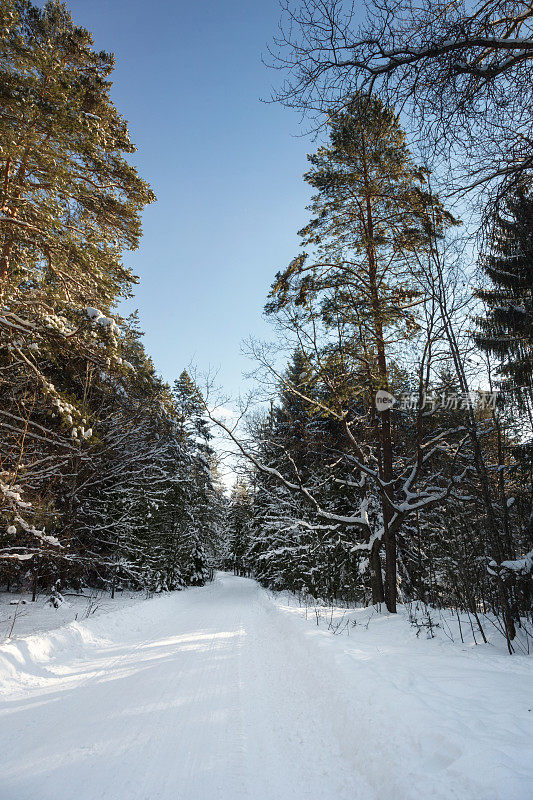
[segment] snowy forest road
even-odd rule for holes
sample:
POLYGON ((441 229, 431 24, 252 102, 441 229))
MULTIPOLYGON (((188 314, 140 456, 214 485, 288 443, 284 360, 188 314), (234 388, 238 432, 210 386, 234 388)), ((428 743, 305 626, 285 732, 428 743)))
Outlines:
POLYGON ((424 800, 428 797, 490 800, 527 797, 527 786, 513 768, 486 784, 482 773, 471 784, 468 772, 483 773, 483 761, 461 767, 462 745, 447 727, 446 712, 438 713, 443 730, 431 729, 437 715, 426 712, 431 692, 423 699, 418 731, 402 713, 402 695, 412 708, 412 686, 400 667, 382 701, 378 699, 382 677, 370 682, 375 668, 353 637, 335 637, 279 607, 255 581, 220 573, 208 587, 175 593, 60 629, 45 637, 33 636, 7 643, 1 650, 17 681, 1 702, 0 796, 4 800, 330 800, 424 800))

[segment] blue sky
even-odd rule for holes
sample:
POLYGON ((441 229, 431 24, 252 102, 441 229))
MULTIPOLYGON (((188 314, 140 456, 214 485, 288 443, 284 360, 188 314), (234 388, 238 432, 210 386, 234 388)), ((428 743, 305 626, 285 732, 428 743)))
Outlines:
POLYGON ((219 369, 219 381, 227 392, 235 396, 243 385, 241 375, 251 364, 240 352, 241 341, 250 335, 268 339, 271 334, 261 312, 274 274, 298 252, 297 230, 305 223, 309 189, 301 178, 307 166, 306 153, 316 148, 312 140, 300 138, 298 115, 275 105, 260 102, 280 76, 262 65, 261 56, 276 30, 279 14, 278 0, 152 0, 67 0, 75 21, 93 32, 96 48, 114 51, 117 61, 112 96, 119 111, 129 120, 132 138, 139 149, 134 159, 142 176, 149 180, 159 200, 143 213, 144 235, 139 250, 125 258, 142 279, 130 308, 138 307, 147 349, 164 378, 172 381, 192 360, 200 371, 219 369))

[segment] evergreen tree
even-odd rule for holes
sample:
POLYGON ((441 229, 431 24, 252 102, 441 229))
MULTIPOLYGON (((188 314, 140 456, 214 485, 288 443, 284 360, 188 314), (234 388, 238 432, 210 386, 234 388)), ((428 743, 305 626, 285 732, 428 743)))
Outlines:
MULTIPOLYGON (((366 368, 366 382, 372 406, 378 391, 389 392, 391 387, 390 363, 394 350, 409 339, 417 328, 416 312, 418 292, 414 278, 417 267, 412 255, 429 249, 433 237, 454 221, 431 192, 424 189, 426 173, 414 163, 406 145, 404 133, 395 114, 378 100, 368 95, 360 94, 348 99, 342 111, 332 114, 329 123, 329 144, 308 157, 313 167, 304 178, 318 191, 312 202, 313 219, 301 232, 304 246, 312 246, 316 254, 316 261, 308 266, 306 253, 297 257, 285 272, 278 274, 267 310, 277 312, 291 304, 302 309, 299 315, 304 317, 313 302, 319 305, 322 325, 342 331, 344 351, 366 368)), ((391 524, 394 516, 392 489, 396 480, 390 408, 386 407, 374 419, 375 447, 379 450, 378 467, 380 476, 386 564, 386 596, 388 609, 394 612, 396 601, 396 532, 391 524)), ((341 408, 354 400, 349 387, 342 387, 341 394, 348 388, 348 395, 341 398, 335 390, 335 401, 341 408)))
POLYGON ((3 33, 0 68, 2 90, 0 119, 2 203, 0 273, 0 293, 12 299, 21 283, 39 289, 41 297, 76 306, 96 300, 107 310, 119 294, 128 293, 134 276, 122 265, 121 251, 137 247, 140 234, 140 210, 155 197, 124 156, 135 151, 125 122, 110 99, 110 75, 115 64, 113 55, 93 50, 90 32, 74 24, 64 3, 53 0, 39 10, 26 0, 9 2, 11 14, 3 33))
POLYGON ((173 395, 176 406, 181 434, 187 441, 189 462, 188 477, 188 505, 190 517, 187 533, 190 541, 190 568, 187 580, 194 585, 203 585, 208 578, 220 534, 219 526, 221 513, 221 500, 213 478, 216 467, 215 453, 210 444, 211 435, 205 413, 205 405, 200 391, 185 369, 175 382, 173 395))
POLYGON ((126 124, 110 98, 113 55, 94 50, 90 32, 74 24, 64 3, 52 1, 37 9, 27 0, 8 0, 0 6, 0 574, 10 582, 24 580, 29 572, 34 589, 65 583, 161 590, 202 583, 209 577, 220 515, 219 495, 212 478, 216 466, 199 392, 184 372, 180 389, 174 394, 158 375, 143 346, 135 315, 126 321, 112 311, 118 302, 129 295, 136 278, 123 262, 124 252, 137 247, 141 233, 140 212, 155 196, 127 159, 134 150, 126 124))
POLYGON ((69 544, 43 534, 44 526, 54 521, 54 511, 49 496, 41 496, 21 465, 32 462, 44 443, 56 464, 81 463, 80 444, 90 440, 93 427, 86 400, 95 375, 105 375, 111 382, 130 369, 121 352, 121 336, 115 320, 109 314, 114 303, 128 295, 135 278, 122 262, 122 251, 137 247, 140 234, 140 210, 154 195, 125 157, 134 151, 125 122, 110 100, 110 75, 115 61, 110 54, 94 52, 90 33, 74 24, 64 4, 50 1, 40 10, 26 0, 9 0, 3 7, 0 56, 0 174, 1 178, 0 255, 0 403, 3 434, 0 488, 7 523, 11 520, 19 538, 8 545, 10 558, 20 558, 23 548, 29 557, 42 550, 58 549, 69 544), (22 504, 32 502, 33 510, 22 504))
POLYGON ((494 215, 489 244, 490 252, 482 258, 481 265, 491 285, 478 291, 477 295, 485 304, 486 310, 484 315, 477 318, 480 331, 475 337, 478 347, 498 359, 502 390, 520 395, 520 389, 524 389, 530 401, 532 397, 533 373, 533 195, 524 189, 520 189, 506 199, 502 210, 494 215))
POLYGON ((252 507, 252 496, 246 483, 238 479, 232 489, 230 500, 225 521, 225 534, 227 542, 225 556, 226 562, 233 570, 235 575, 245 575, 249 566, 247 558, 250 542, 250 531, 252 507))

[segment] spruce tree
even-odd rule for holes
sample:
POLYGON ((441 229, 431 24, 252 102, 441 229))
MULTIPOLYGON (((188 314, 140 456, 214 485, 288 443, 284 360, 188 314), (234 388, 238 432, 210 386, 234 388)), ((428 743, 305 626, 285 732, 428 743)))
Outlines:
POLYGON ((249 566, 247 556, 250 544, 250 530, 252 498, 249 488, 244 481, 238 480, 233 486, 226 518, 226 534, 227 540, 226 557, 236 575, 244 575, 249 566))
POLYGON ((489 287, 478 290, 477 295, 484 303, 486 310, 484 314, 477 317, 479 332, 475 337, 477 346, 498 360, 502 390, 519 396, 522 388, 531 401, 533 378, 533 196, 530 189, 521 188, 506 199, 502 209, 494 215, 489 242, 489 251, 481 260, 481 266, 490 282, 489 287))

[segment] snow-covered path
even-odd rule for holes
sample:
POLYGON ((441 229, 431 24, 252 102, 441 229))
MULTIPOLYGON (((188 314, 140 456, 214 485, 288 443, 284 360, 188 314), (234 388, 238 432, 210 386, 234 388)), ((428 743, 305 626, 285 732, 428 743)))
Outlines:
MULTIPOLYGON (((410 681, 403 662, 380 698, 383 679, 353 637, 333 637, 276 605, 254 581, 220 574, 213 584, 133 606, 84 623, 74 623, 47 635, 15 640, 0 649, 8 672, 0 719, 0 797, 4 800, 319 800, 424 800, 428 797, 467 800, 524 800, 532 795, 531 770, 517 774, 515 763, 527 765, 529 718, 525 717, 523 751, 516 754, 516 730, 512 753, 505 748, 489 752, 485 732, 466 755, 444 713, 430 707, 436 693, 413 699, 414 675, 410 681), (487 776, 486 741, 493 772, 487 776), (481 762, 471 760, 478 746, 481 762)), ((511 723, 497 708, 496 717, 505 733, 511 723)), ((459 708, 471 689, 457 685, 459 708)), ((479 661, 469 658, 474 679, 481 673, 479 661)), ((454 696, 452 684, 445 686, 444 698, 454 696)), ((457 680, 463 682, 465 665, 457 668, 457 680)), ((385 670, 394 663, 385 652, 385 670)), ((487 704, 499 703, 496 697, 487 697, 487 704)))

